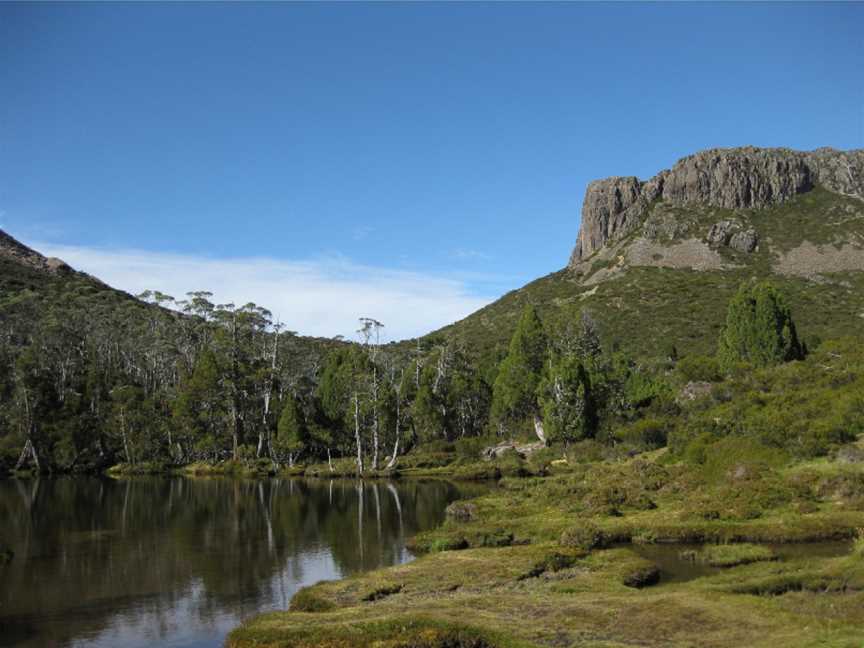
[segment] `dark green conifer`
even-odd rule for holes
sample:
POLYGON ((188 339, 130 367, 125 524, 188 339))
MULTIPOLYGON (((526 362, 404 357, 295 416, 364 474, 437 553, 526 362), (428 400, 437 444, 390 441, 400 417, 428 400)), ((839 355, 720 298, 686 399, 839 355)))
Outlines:
POLYGON ((747 362, 758 367, 769 366, 796 359, 801 359, 804 355, 789 308, 782 294, 768 282, 742 284, 737 293, 730 302, 727 313, 726 324, 721 332, 718 348, 718 359, 723 369, 727 370, 739 362, 747 362))
POLYGON ((494 384, 492 412, 494 417, 499 423, 522 420, 539 414, 537 391, 547 354, 548 344, 543 325, 534 306, 528 305, 524 309, 511 340, 507 357, 503 360, 494 384))

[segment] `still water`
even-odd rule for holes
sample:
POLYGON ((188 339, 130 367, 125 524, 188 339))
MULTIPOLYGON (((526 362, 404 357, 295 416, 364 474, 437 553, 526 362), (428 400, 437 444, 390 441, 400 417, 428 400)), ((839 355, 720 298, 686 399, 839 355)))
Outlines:
POLYGON ((411 535, 440 524, 449 501, 471 495, 478 486, 458 486, 445 482, 363 482, 348 480, 278 480, 190 479, 179 477, 125 479, 73 477, 52 479, 0 481, 0 543, 10 545, 16 555, 10 564, 0 567, 0 646, 156 646, 197 647, 221 645, 227 632, 245 618, 261 611, 286 609, 294 592, 308 584, 407 561, 411 557, 404 544, 411 535))

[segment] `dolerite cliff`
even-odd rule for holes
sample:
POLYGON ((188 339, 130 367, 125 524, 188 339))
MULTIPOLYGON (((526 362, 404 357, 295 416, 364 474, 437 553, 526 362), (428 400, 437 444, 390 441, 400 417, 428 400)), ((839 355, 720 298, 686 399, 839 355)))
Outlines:
MULTIPOLYGON (((672 167, 645 181, 632 177, 613 177, 589 183, 584 200, 580 231, 568 267, 577 268, 597 251, 607 247, 643 226, 657 202, 669 207, 708 207, 726 210, 760 210, 781 204, 819 187, 839 195, 864 199, 864 150, 842 151, 826 148, 805 152, 776 148, 764 149, 744 147, 707 150, 681 159, 672 167)), ((718 221, 715 236, 730 242, 738 235, 733 247, 745 249, 755 245, 756 231, 731 232, 744 226, 733 222, 724 224, 718 221)))
POLYGON ((741 283, 756 279, 770 281, 786 294, 804 337, 827 339, 864 332, 864 151, 820 149, 811 152, 746 147, 708 150, 686 157, 647 181, 631 177, 615 177, 590 183, 585 196, 578 239, 567 267, 529 283, 441 332, 459 336, 479 352, 504 353, 524 304, 533 304, 552 329, 569 326, 575 311, 590 311, 598 325, 605 343, 647 360, 668 352, 670 345, 683 353, 713 353, 729 301, 741 283))

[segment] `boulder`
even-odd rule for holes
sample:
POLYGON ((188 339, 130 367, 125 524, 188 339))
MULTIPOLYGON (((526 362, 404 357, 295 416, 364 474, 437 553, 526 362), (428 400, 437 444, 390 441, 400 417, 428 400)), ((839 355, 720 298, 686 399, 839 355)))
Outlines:
POLYGON ((728 243, 729 247, 739 252, 746 253, 751 253, 756 250, 758 243, 758 236, 755 230, 751 228, 746 230, 737 232, 732 235, 728 243))
POLYGON ((512 441, 506 441, 493 446, 486 447, 481 452, 481 458, 487 460, 491 460, 499 458, 507 452, 513 450, 522 458, 526 458, 535 452, 546 447, 544 443, 540 442, 522 444, 512 441))

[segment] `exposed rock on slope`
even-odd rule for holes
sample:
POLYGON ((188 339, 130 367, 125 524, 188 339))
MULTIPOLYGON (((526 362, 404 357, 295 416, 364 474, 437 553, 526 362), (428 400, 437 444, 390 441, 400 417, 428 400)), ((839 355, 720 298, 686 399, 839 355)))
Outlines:
POLYGON ((644 359, 668 355, 670 344, 686 353, 714 353, 728 303, 742 281, 769 279, 787 296, 803 335, 827 339, 859 332, 864 316, 864 150, 847 152, 825 149, 805 153, 782 149, 743 148, 702 152, 688 157, 645 183, 633 177, 614 177, 592 183, 586 192, 580 236, 568 267, 513 291, 474 314, 435 334, 457 336, 478 353, 504 354, 524 304, 534 304, 551 329, 565 330, 577 310, 589 309, 606 342, 644 359))
POLYGON ((820 274, 838 273, 861 270, 864 266, 864 248, 848 244, 837 247, 833 246, 818 246, 806 241, 782 256, 775 269, 779 274, 812 278, 820 274))
POLYGON ((55 258, 47 258, 16 240, 5 232, 0 229, 0 257, 5 258, 20 264, 39 270, 56 274, 59 273, 72 272, 71 268, 62 260, 55 258))
MULTIPOLYGON (((787 149, 744 148, 708 150, 679 160, 673 167, 644 182, 634 177, 614 177, 593 182, 588 186, 582 209, 582 224, 569 266, 574 267, 598 250, 630 233, 643 222, 655 201, 661 200, 667 204, 680 207, 700 205, 725 209, 760 209, 782 203, 819 185, 830 191, 864 200, 864 150, 844 152, 831 149, 821 149, 811 152, 800 152, 787 149)), ((723 243, 740 251, 753 251, 757 243, 756 232, 745 230, 731 234, 723 243)))

